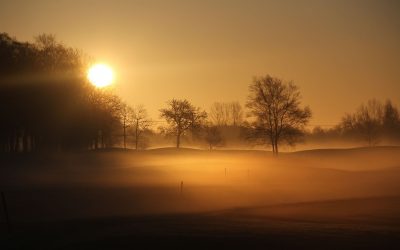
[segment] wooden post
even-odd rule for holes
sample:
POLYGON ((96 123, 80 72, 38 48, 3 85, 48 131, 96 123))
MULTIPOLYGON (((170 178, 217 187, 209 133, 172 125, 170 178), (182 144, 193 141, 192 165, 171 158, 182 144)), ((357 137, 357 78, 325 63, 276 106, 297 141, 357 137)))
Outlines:
POLYGON ((11 224, 9 218, 8 212, 7 205, 4 193, 2 192, 1 191, 2 201, 3 205, 6 219, 7 229, 8 227, 8 232, 11 233, 11 224))
POLYGON ((226 175, 226 167, 225 169, 225 177, 226 175))
POLYGON ((180 193, 182 196, 183 190, 183 181, 181 181, 180 189, 180 193))

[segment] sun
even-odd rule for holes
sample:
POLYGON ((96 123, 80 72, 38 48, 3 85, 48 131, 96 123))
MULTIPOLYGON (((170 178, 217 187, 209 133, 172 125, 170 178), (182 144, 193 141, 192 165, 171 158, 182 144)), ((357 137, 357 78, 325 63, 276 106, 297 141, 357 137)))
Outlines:
POLYGON ((104 64, 96 64, 92 66, 91 66, 88 71, 87 76, 90 82, 95 86, 101 88, 109 85, 113 83, 114 77, 113 70, 108 65, 104 64))

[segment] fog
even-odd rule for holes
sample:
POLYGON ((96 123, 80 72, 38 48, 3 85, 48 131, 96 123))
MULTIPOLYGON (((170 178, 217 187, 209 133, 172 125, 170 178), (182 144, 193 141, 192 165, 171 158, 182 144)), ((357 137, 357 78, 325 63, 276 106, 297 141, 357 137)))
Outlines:
POLYGON ((265 151, 237 150, 225 151, 221 150, 211 151, 188 149, 158 149, 143 151, 121 150, 112 150, 92 152, 37 155, 11 160, 3 157, 0 172, 0 180, 7 199, 12 220, 21 222, 81 218, 201 212, 217 211, 235 208, 257 207, 308 202, 347 200, 382 197, 386 198, 400 195, 400 147, 378 147, 376 148, 330 149, 282 153, 278 158, 265 151))

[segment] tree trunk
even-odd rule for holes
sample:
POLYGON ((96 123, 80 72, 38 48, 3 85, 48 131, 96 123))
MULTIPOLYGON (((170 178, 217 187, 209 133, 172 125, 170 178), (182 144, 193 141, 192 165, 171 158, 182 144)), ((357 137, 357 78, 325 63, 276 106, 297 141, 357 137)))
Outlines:
POLYGON ((274 156, 275 154, 275 147, 273 135, 272 134, 268 137, 271 137, 269 138, 271 143, 272 148, 272 152, 274 156))
POLYGON ((126 132, 125 119, 124 121, 123 130, 124 144, 124 149, 126 149, 126 132))
POLYGON ((180 138, 181 134, 178 132, 177 136, 176 147, 177 148, 179 149, 180 147, 180 138))
POLYGON ((276 136, 274 139, 275 154, 275 156, 278 156, 279 151, 278 148, 278 139, 276 136))
POLYGON ((139 131, 138 130, 139 120, 136 120, 135 136, 135 149, 138 150, 139 133, 138 133, 139 131))

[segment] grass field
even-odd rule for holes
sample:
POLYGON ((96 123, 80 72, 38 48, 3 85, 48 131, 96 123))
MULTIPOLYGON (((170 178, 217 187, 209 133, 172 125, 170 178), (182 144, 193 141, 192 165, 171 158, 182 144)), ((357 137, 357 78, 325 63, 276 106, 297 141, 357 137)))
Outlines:
POLYGON ((213 151, 162 149, 135 152, 118 150, 48 155, 38 155, 15 159, 2 157, 0 171, 1 190, 6 195, 13 233, 7 233, 3 209, 0 213, 0 244, 8 249, 122 249, 142 247, 155 248, 175 247, 193 249, 225 248, 292 249, 301 248, 318 249, 399 249, 400 242, 400 147, 380 147, 376 148, 326 149, 284 153, 277 158, 272 157, 268 151, 213 151))

